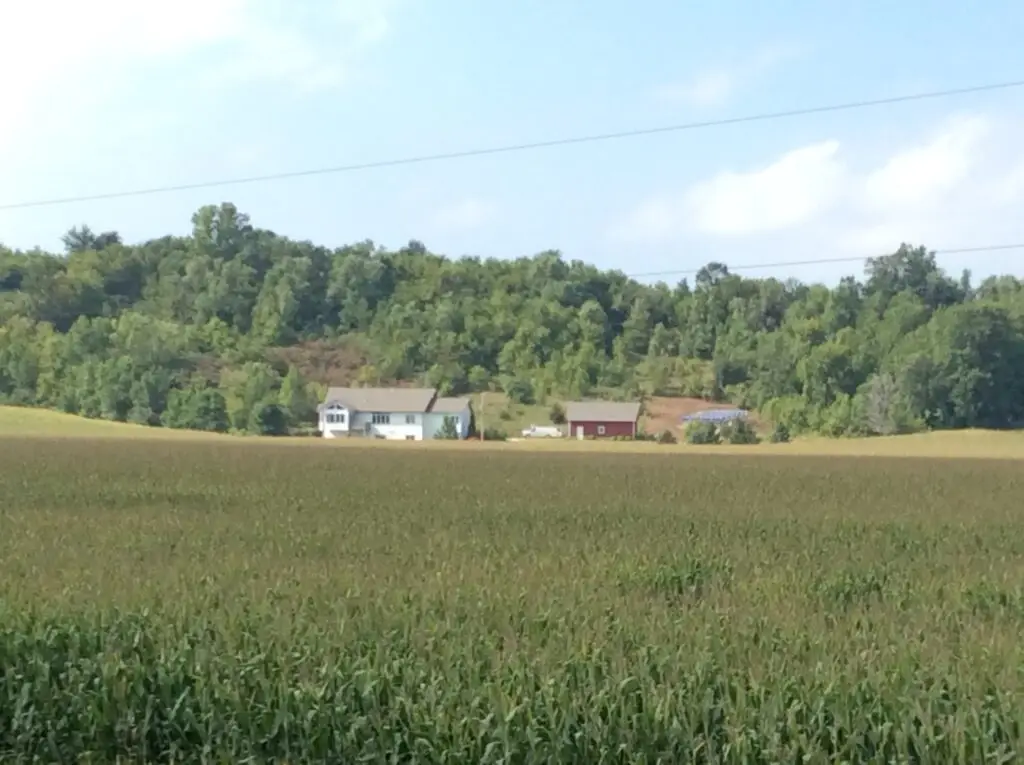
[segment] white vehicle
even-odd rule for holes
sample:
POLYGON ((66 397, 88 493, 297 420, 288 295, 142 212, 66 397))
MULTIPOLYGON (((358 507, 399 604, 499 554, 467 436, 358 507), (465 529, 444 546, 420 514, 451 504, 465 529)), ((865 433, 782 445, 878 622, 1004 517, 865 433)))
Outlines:
POLYGON ((560 428, 556 427, 531 425, 530 427, 522 430, 522 438, 549 438, 562 437, 563 434, 560 428))

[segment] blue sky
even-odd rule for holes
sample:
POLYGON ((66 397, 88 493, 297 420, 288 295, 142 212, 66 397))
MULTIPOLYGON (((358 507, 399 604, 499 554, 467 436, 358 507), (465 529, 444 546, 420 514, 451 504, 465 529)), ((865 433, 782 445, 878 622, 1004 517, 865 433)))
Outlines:
MULTIPOLYGON (((1024 27, 1024 4, 1005 0, 975 6, 949 0, 684 3, 680 0, 521 0, 503 4, 468 0, 187 0, 149 5, 132 0, 39 0, 0 9, 0 27, 11 36, 0 53, 0 204, 302 169, 728 117, 1024 78, 1018 31, 1024 27)), ((130 241, 189 230, 191 214, 202 204, 233 201, 261 227, 332 246, 369 238, 391 247, 416 237, 443 254, 512 257, 548 249, 628 273, 697 268, 713 259, 733 265, 879 254, 908 241, 942 249, 1024 241, 1024 143, 1024 89, 593 144, 250 185, 0 212, 0 240, 10 246, 59 248, 59 235, 76 223, 120 231, 130 241)), ((951 271, 1024 273, 1024 250, 940 258, 951 271)), ((769 269, 766 274, 830 281, 861 269, 859 263, 769 269)))

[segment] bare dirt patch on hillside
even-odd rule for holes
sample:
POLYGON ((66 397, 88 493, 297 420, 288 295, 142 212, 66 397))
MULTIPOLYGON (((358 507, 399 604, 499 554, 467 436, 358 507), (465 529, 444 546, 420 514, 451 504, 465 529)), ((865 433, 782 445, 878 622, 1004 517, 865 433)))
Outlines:
POLYGON ((267 353, 269 361, 286 366, 294 365, 307 380, 327 385, 343 386, 353 384, 360 370, 367 362, 366 354, 357 342, 342 340, 336 341, 316 340, 302 343, 297 346, 272 348, 267 353))
MULTIPOLYGON (((689 397, 653 397, 646 402, 643 424, 647 432, 655 434, 667 429, 678 434, 682 417, 702 411, 735 408, 732 404, 689 397)), ((752 413, 750 417, 751 421, 755 426, 759 424, 756 416, 752 413)))

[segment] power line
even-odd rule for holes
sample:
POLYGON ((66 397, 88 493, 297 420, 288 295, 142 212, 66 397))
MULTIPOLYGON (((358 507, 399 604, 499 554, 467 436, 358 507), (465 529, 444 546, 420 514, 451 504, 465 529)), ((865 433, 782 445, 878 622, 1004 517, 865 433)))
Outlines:
POLYGON ((414 156, 394 159, 253 176, 66 197, 14 203, 0 205, 0 211, 86 202, 273 181, 441 161, 606 141, 738 124, 773 120, 806 115, 834 112, 1013 88, 1024 86, 1024 79, 1006 82, 910 94, 892 97, 772 112, 729 118, 547 140, 494 147, 414 156))
MULTIPOLYGON (((730 272, 739 271, 767 269, 812 265, 819 265, 865 261, 873 257, 885 257, 881 255, 873 256, 850 256, 794 261, 786 261, 758 264, 749 264, 734 266, 727 266, 730 272)), ((1024 249, 1024 242, 1017 243, 931 250, 932 254, 941 255, 964 254, 1024 249)), ((695 275, 703 269, 681 269, 641 273, 625 274, 629 278, 635 279, 668 276, 676 276, 695 275)))

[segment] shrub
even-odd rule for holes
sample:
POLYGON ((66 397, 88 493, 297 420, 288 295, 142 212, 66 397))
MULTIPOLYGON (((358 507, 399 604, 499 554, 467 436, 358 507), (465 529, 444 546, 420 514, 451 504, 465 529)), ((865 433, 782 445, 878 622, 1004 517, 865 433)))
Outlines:
POLYGON ((558 425, 566 424, 566 415, 564 407, 559 403, 555 402, 550 409, 549 416, 552 423, 558 425))
POLYGON ((274 436, 280 436, 288 434, 288 415, 284 408, 274 402, 262 402, 253 410, 250 427, 250 431, 257 435, 274 436))
POLYGON ((656 442, 660 444, 676 444, 678 440, 675 434, 670 429, 664 429, 656 437, 656 442))
POLYGON ((685 439, 687 443, 695 445, 708 445, 721 443, 719 431, 714 423, 702 421, 693 421, 688 423, 685 429, 685 439))
POLYGON ((746 419, 741 418, 737 418, 722 424, 719 429, 721 440, 728 444, 741 445, 756 444, 760 440, 754 428, 746 419))
POLYGON ((771 443, 788 443, 791 437, 788 427, 783 423, 776 423, 772 431, 769 439, 771 443))

